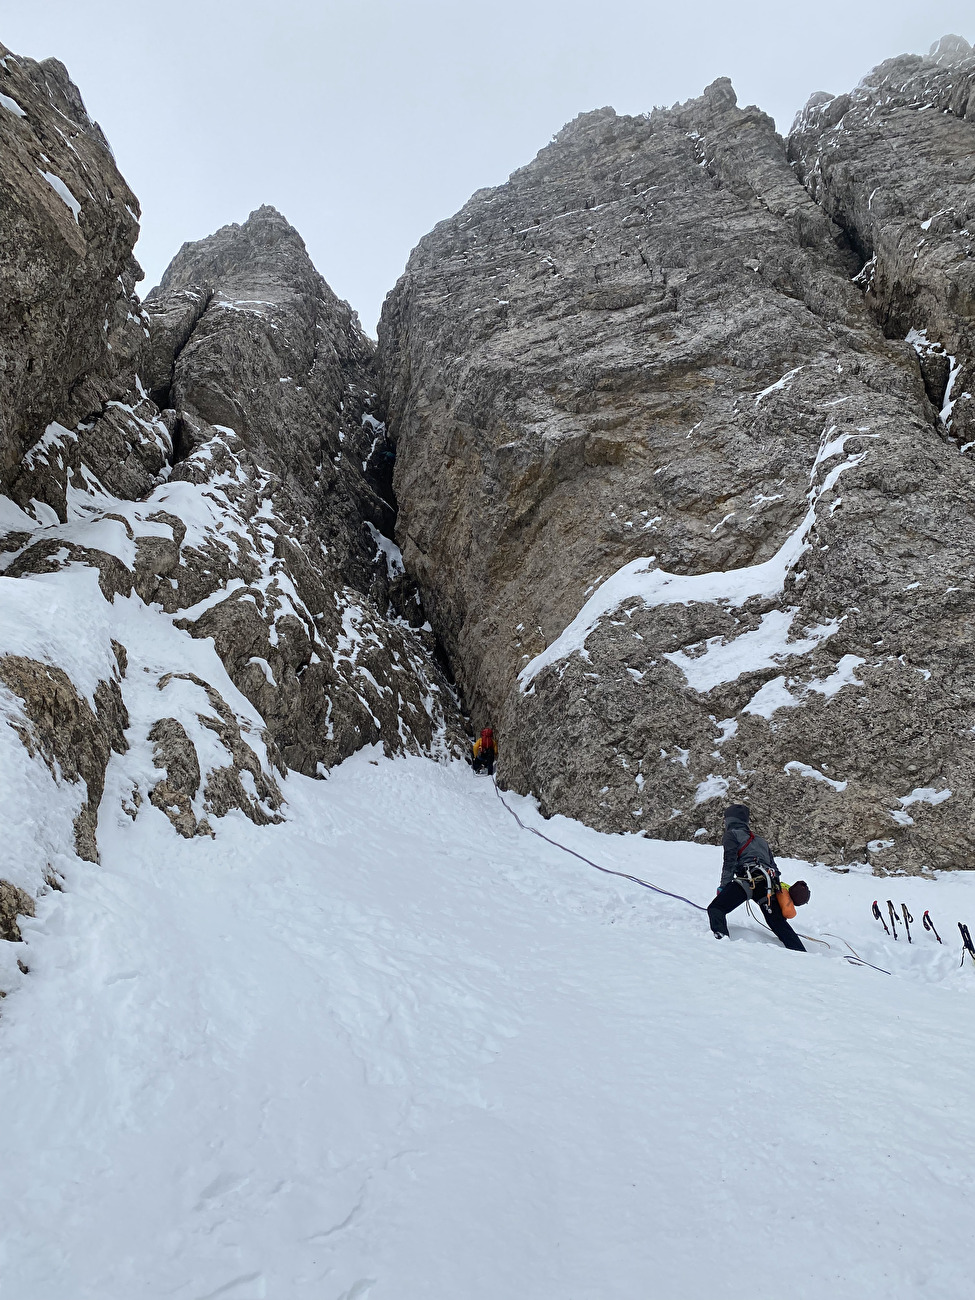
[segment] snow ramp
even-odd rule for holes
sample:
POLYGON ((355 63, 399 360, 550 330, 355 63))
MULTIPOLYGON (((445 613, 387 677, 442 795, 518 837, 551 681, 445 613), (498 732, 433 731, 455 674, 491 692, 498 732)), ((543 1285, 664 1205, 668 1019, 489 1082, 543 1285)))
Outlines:
MULTIPOLYGON (((789 953, 737 912, 730 943, 715 943, 700 912, 594 870, 518 828, 488 782, 462 766, 364 751, 344 762, 325 783, 287 777, 288 820, 261 828, 232 811, 219 838, 179 839, 162 812, 149 806, 134 821, 119 810, 134 754, 112 756, 99 830, 102 865, 80 867, 23 922, 25 974, 2 1005, 0 1087, 5 1121, 0 1296, 18 1300, 536 1300, 842 1300, 971 1294, 964 1224, 971 1210, 973 968, 958 968, 955 919, 975 918, 975 883, 969 873, 888 881, 802 866, 814 892, 800 929, 841 935, 890 975, 845 964, 838 941, 807 956, 789 953), (918 926, 914 945, 886 940, 868 910, 878 890, 941 922, 942 948, 918 926)), ((602 834, 557 817, 544 830, 585 855, 706 903, 720 873, 718 848, 602 834)), ((543 826, 530 800, 507 796, 526 822, 543 826)))

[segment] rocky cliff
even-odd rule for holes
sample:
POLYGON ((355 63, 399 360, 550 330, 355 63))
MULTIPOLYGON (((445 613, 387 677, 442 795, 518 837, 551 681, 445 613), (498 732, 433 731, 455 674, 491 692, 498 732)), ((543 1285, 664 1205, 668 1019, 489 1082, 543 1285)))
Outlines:
POLYGON ((927 392, 949 437, 961 446, 975 442, 975 347, 971 323, 975 302, 975 257, 972 231, 975 221, 975 53, 966 40, 952 35, 935 44, 928 57, 906 56, 886 62, 869 74, 853 92, 837 96, 815 94, 794 124, 788 151, 809 191, 842 230, 865 264, 858 278, 868 303, 887 337, 908 340, 918 354, 927 392))
POLYGON ((198 243, 184 246, 145 305, 151 322, 146 382, 175 432, 175 461, 169 483, 219 484, 239 516, 235 538, 209 537, 206 564, 183 576, 167 569, 152 596, 196 637, 211 638, 235 685, 259 709, 287 765, 312 776, 370 742, 428 750, 448 734, 447 747, 461 734, 451 690, 430 657, 436 643, 395 610, 424 621, 392 541, 395 514, 389 489, 391 452, 377 405, 373 350, 346 303, 340 302, 312 266, 299 235, 274 209, 262 207, 241 226, 229 226, 198 243))
POLYGON ((286 815, 280 779, 289 767, 317 776, 364 744, 380 743, 387 752, 449 753, 461 743, 463 722, 428 629, 394 544, 389 449, 376 402, 373 351, 353 315, 314 271, 297 233, 269 208, 180 252, 145 311, 135 296, 138 207, 62 65, 20 58, 0 47, 0 712, 0 767, 8 812, 0 890, 6 938, 39 889, 54 887, 77 859, 97 858, 99 818, 165 816, 184 837, 216 835, 220 818, 233 811, 261 824, 286 815))
POLYGON ((165 463, 170 444, 164 428, 150 436, 129 406, 136 360, 146 341, 146 324, 133 289, 141 273, 131 251, 138 233, 139 204, 119 173, 101 129, 89 119, 79 94, 61 62, 21 59, 0 45, 0 340, 0 490, 23 506, 39 501, 45 518, 64 517, 68 474, 80 475, 82 455, 109 490, 131 498, 147 491, 165 463), (45 433, 56 420, 76 434, 57 464, 43 456, 45 433))
MULTIPOLYGON (((475 722, 500 729, 503 780, 603 829, 713 840, 724 801, 746 799, 781 852, 892 871, 967 865, 972 833, 974 690, 971 681, 975 496, 970 201, 975 120, 975 59, 966 41, 947 37, 926 57, 891 60, 847 96, 814 95, 786 144, 759 108, 740 108, 726 79, 688 103, 635 118, 604 109, 579 117, 503 186, 481 192, 422 241, 384 309, 378 353, 312 265, 300 237, 272 207, 182 249, 144 305, 136 298, 138 206, 62 65, 0 53, 0 774, 13 809, 0 876, 1 936, 81 858, 97 858, 99 819, 161 816, 203 847, 229 813, 263 823, 287 815, 282 778, 289 768, 315 776, 369 742, 394 752, 458 753, 466 722, 443 665, 445 651, 475 722)), ((0 984, 12 970, 0 944, 0 984)))
MULTIPOLYGON (((944 407, 902 319, 893 331, 878 324, 875 250, 802 184, 770 119, 754 107, 739 108, 729 82, 719 80, 699 100, 635 119, 605 109, 580 117, 503 186, 482 192, 420 243, 385 308, 379 334, 383 380, 397 452, 398 538, 479 723, 489 718, 501 729, 503 778, 538 795, 544 809, 580 817, 599 828, 714 839, 724 800, 748 800, 783 853, 900 871, 965 865, 971 837, 973 691, 970 676, 975 480, 971 461, 946 434, 944 407)), ((811 163, 810 126, 790 146, 805 157, 804 172, 864 189, 861 173, 811 163)), ((924 75, 942 80, 957 75, 932 58, 924 75)), ((903 172, 922 158, 904 151, 903 172)))

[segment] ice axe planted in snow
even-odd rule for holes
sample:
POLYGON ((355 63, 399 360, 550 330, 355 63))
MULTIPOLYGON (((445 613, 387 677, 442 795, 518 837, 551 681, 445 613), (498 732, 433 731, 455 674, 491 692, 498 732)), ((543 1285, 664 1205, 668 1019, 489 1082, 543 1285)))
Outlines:
POLYGON ((975 948, 968 926, 960 922, 957 924, 961 934, 963 945, 963 950, 961 960, 961 965, 964 965, 964 959, 967 952, 975 963, 975 948))
POLYGON ((940 945, 943 942, 934 925, 933 921, 931 920, 929 911, 925 910, 922 919, 922 923, 925 930, 933 933, 940 945))
POLYGON ((886 933, 890 936, 890 931, 882 914, 877 901, 875 900, 872 905, 872 913, 875 919, 879 919, 884 927, 886 933))

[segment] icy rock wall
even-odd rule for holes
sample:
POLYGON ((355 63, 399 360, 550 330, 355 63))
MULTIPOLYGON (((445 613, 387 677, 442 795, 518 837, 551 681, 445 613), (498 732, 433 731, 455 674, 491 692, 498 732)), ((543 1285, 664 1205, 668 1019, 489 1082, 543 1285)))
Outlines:
POLYGON ((975 698, 970 676, 975 484, 971 462, 947 441, 910 342, 886 338, 862 292, 863 252, 800 184, 771 120, 754 107, 741 109, 725 79, 688 104, 635 119, 605 109, 581 116, 502 187, 481 191, 420 243, 386 306, 380 328, 380 365, 397 454, 398 540, 476 716, 500 728, 504 779, 556 810, 603 829, 714 840, 726 800, 746 800, 782 853, 898 871, 969 863, 975 698))
POLYGON ((938 42, 927 57, 905 56, 882 63, 848 95, 815 94, 794 123, 788 151, 809 191, 846 234, 865 262, 858 280, 887 337, 907 339, 917 351, 928 395, 948 436, 967 450, 975 444, 975 338, 971 330, 975 305, 975 59, 975 53, 965 39, 953 35, 938 42))
POLYGON ((40 63, 16 56, 0 44, 0 331, 0 490, 25 507, 36 499, 64 519, 67 469, 79 474, 82 452, 80 445, 66 447, 64 464, 45 463, 35 472, 46 429, 56 420, 75 431, 87 462, 111 490, 130 497, 147 490, 164 463, 169 447, 165 429, 150 437, 128 409, 135 359, 146 340, 146 327, 133 287, 142 274, 131 252, 138 232, 139 204, 119 173, 101 130, 91 120, 63 65, 52 58, 40 63))
POLYGON ((211 533, 202 570, 177 591, 160 582, 157 598, 196 637, 212 638, 233 680, 264 717, 286 764, 311 776, 370 742, 380 741, 393 750, 450 748, 462 735, 452 691, 430 656, 434 645, 391 538, 395 517, 390 487, 391 453, 377 401, 373 349, 347 304, 340 302, 314 268, 298 233, 273 208, 263 207, 240 226, 227 226, 204 240, 183 247, 146 303, 151 333, 147 383, 174 431, 178 458, 170 476, 170 486, 216 482, 233 501, 239 528, 221 538, 211 533), (224 584, 214 597, 210 573, 220 572, 224 584))
POLYGON ((394 546, 388 450, 375 400, 371 350, 354 317, 313 270, 298 235, 270 208, 179 253, 147 315, 135 296, 137 205, 61 64, 19 58, 4 49, 0 64, 0 765, 4 817, 0 877, 1 937, 16 938, 16 920, 39 890, 54 887, 78 859, 97 860, 99 819, 165 816, 185 838, 214 836, 221 818, 234 811, 261 825, 286 815, 281 780, 289 766, 317 776, 364 744, 379 743, 389 752, 447 753, 460 744, 463 726, 451 687, 433 659, 434 644, 394 546))

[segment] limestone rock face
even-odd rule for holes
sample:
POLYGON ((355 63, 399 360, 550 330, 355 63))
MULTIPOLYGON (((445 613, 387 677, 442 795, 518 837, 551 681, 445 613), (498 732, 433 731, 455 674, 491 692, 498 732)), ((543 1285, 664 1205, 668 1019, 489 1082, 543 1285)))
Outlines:
POLYGON ((210 532, 202 549, 182 548, 192 561, 171 565, 168 553, 160 553, 159 579, 145 598, 159 601, 192 635, 212 639, 237 688, 259 709, 287 765, 312 776, 367 743, 379 741, 390 751, 431 748, 440 732, 449 746, 461 737, 459 718, 448 684, 430 658, 428 644, 390 604, 393 598, 410 614, 398 553, 389 539, 394 528, 389 445, 378 411, 373 350, 348 305, 338 300, 313 266, 299 234, 271 207, 202 241, 184 246, 146 303, 151 323, 150 392, 167 407, 179 458, 159 501, 181 492, 177 485, 216 482, 233 515, 232 532, 210 532))
POLYGON ((18 919, 22 915, 35 916, 34 901, 29 894, 6 881, 0 879, 0 938, 12 942, 21 942, 21 936, 18 919))
MULTIPOLYGON (((145 344, 146 329, 133 287, 142 274, 131 252, 138 233, 138 204, 116 167, 105 137, 90 118, 63 65, 52 58, 39 63, 19 57, 0 45, 0 490, 26 506, 33 498, 45 503, 64 520, 67 466, 59 466, 56 473, 45 459, 45 431, 49 442, 56 422, 75 432, 74 442, 82 444, 90 472, 97 473, 106 487, 129 497, 149 489, 169 450, 165 428, 149 437, 131 408, 134 359, 145 344)), ((76 475, 81 469, 82 447, 73 444, 68 460, 76 475)))
POLYGON ((789 140, 789 153, 809 191, 844 231, 865 262, 859 281, 887 337, 909 340, 918 354, 928 394, 950 439, 975 448, 975 342, 971 325, 975 301, 975 70, 975 52, 963 37, 945 36, 926 57, 906 56, 885 62, 867 76, 853 92, 839 96, 817 95, 798 117, 789 140))
POLYGON ((201 427, 233 428, 251 458, 278 477, 326 542, 346 577, 367 589, 375 575, 368 523, 386 535, 393 531, 394 511, 388 496, 388 472, 381 421, 377 420, 373 350, 347 304, 338 300, 311 263, 300 236, 274 208, 258 209, 242 226, 227 226, 199 243, 184 245, 145 304, 151 318, 151 392, 163 406, 176 409, 179 453, 185 455, 201 442, 201 427))
MULTIPOLYGON (((282 780, 289 767, 317 776, 364 744, 379 743, 389 752, 449 754, 464 740, 463 721, 451 686, 434 658, 436 646, 392 540, 391 453, 375 394, 373 351, 353 315, 313 269, 298 235, 272 208, 181 251, 151 301, 152 321, 134 295, 138 207, 62 65, 19 58, 0 48, 0 755, 6 809, 0 938, 16 938, 16 917, 42 889, 55 888, 78 858, 96 861, 101 828, 162 813, 184 837, 220 835, 220 819, 235 809, 261 826, 287 815, 282 780)), ((0 944, 0 982, 9 966, 0 944)))
POLYGON ((128 746, 124 734, 129 719, 121 695, 119 670, 97 684, 92 701, 86 700, 64 670, 20 655, 0 656, 0 681, 20 705, 19 716, 8 714, 7 719, 31 757, 40 757, 56 782, 84 783, 84 799, 74 820, 74 848, 79 857, 89 861, 97 860, 96 831, 99 804, 104 788, 105 773, 111 752, 124 753, 128 746))
POLYGON ((714 840, 727 799, 748 801, 781 852, 838 863, 866 859, 882 870, 962 865, 971 834, 973 688, 970 679, 975 483, 969 461, 948 443, 910 343, 884 337, 857 282, 865 254, 799 183, 770 120, 755 108, 738 109, 730 82, 718 81, 699 100, 640 119, 606 109, 581 116, 502 187, 483 191, 421 242, 384 308, 379 359, 397 453, 398 541, 476 717, 500 728, 502 777, 539 797, 544 810, 577 816, 602 829, 714 840))

